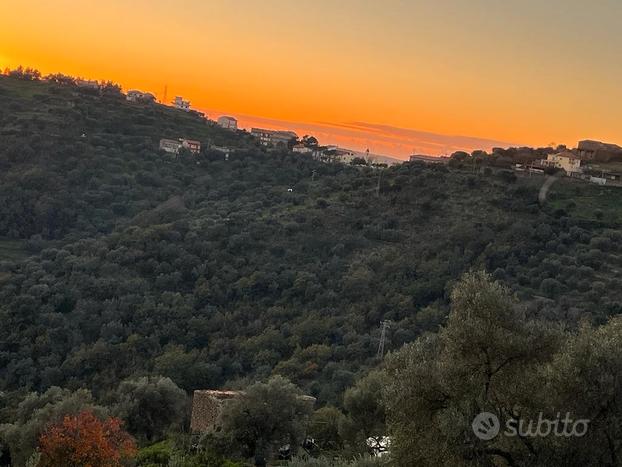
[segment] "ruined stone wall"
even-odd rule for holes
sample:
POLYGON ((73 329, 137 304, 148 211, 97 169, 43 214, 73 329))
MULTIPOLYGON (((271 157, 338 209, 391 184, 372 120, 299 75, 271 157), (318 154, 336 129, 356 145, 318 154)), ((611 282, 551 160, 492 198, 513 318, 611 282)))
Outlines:
POLYGON ((220 418, 223 406, 228 400, 235 399, 243 393, 239 391, 223 391, 201 390, 195 390, 193 396, 192 412, 190 428, 192 432, 201 433, 208 433, 217 431, 220 423, 220 418))
MULTIPOLYGON (((196 433, 211 433, 219 430, 223 406, 232 400, 244 395, 244 391, 195 390, 193 396, 192 411, 190 427, 191 432, 196 433)), ((307 403, 312 409, 316 401, 313 396, 302 395, 298 397, 307 403)))

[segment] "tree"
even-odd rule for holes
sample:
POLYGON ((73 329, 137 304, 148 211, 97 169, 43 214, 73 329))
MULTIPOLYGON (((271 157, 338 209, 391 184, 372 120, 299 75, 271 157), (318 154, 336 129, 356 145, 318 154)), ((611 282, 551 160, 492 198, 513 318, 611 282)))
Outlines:
POLYGON ((542 371, 542 378, 546 383, 542 390, 542 394, 547 397, 540 403, 551 419, 555 416, 555 411, 561 408, 572 415, 573 419, 589 419, 589 428, 585 436, 578 438, 555 438, 553 443, 540 443, 537 448, 541 454, 542 463, 552 465, 593 465, 612 466, 619 465, 622 458, 622 402, 619 397, 622 392, 622 318, 614 317, 606 324, 597 328, 584 324, 577 334, 570 337, 555 355, 550 365, 542 371))
POLYGON ((597 328, 584 324, 577 333, 569 334, 544 322, 527 319, 507 289, 482 273, 471 273, 464 276, 452 292, 452 309, 448 324, 439 334, 422 337, 388 359, 388 388, 385 394, 389 428, 392 438, 392 457, 398 466, 424 465, 505 465, 516 466, 619 465, 622 452, 622 405, 618 399, 622 389, 622 318, 617 317, 597 328), (479 439, 470 424, 483 411, 498 419, 500 433, 491 439, 479 439), (521 436, 513 436, 507 429, 512 426, 521 436), (532 435, 540 428, 546 434, 532 435))
POLYGON ((488 157, 488 153, 486 151, 482 150, 475 150, 471 152, 471 156, 474 158, 481 159, 485 159, 488 157))
POLYGON ((162 354, 155 358, 155 370, 159 373, 169 377, 180 387, 187 391, 190 391, 197 388, 214 386, 218 381, 218 369, 212 364, 206 362, 200 352, 195 349, 187 353, 182 346, 169 346, 162 354))
POLYGON ((385 409, 382 397, 382 390, 384 386, 386 375, 381 371, 376 370, 369 373, 344 393, 344 406, 347 416, 340 425, 340 434, 349 445, 352 450, 358 453, 363 452, 367 449, 367 443, 370 438, 379 440, 386 436, 385 415, 385 409))
POLYGON ((468 153, 464 151, 457 151, 453 153, 452 153, 450 157, 450 159, 460 162, 463 162, 470 157, 469 153, 468 153))
POLYGON ((59 73, 55 73, 57 74, 49 74, 45 76, 45 80, 61 85, 75 85, 75 78, 74 78, 70 76, 59 73))
POLYGON ((260 455, 270 459, 281 446, 289 445, 294 452, 303 440, 306 424, 312 410, 312 402, 304 396, 298 388, 286 379, 280 376, 274 376, 266 382, 258 382, 248 387, 243 396, 230 402, 223 410, 222 417, 222 432, 239 451, 245 457, 260 455))
POLYGON ((123 381, 118 387, 116 397, 118 401, 114 412, 125 421, 128 431, 137 437, 152 442, 162 439, 170 428, 179 428, 187 411, 187 397, 185 392, 181 389, 169 378, 157 376, 123 381))
POLYGON ((343 449, 343 442, 339 430, 345 420, 344 414, 338 409, 332 406, 325 406, 315 411, 312 416, 309 425, 309 436, 314 439, 318 447, 322 450, 335 452, 343 449))
POLYGON ((122 466, 125 461, 132 458, 136 452, 136 446, 134 440, 121 428, 122 422, 117 418, 108 418, 102 421, 89 411, 85 411, 73 416, 67 416, 59 423, 50 426, 40 438, 39 445, 41 456, 38 467, 76 467, 80 466, 99 467, 109 467, 122 466))
POLYGON ((111 81, 102 82, 100 86, 102 94, 117 97, 122 97, 122 89, 120 85, 111 81))
POLYGON ((25 68, 20 65, 16 69, 7 71, 6 74, 11 77, 27 81, 39 81, 41 77, 41 73, 36 69, 29 67, 25 68))
POLYGON ((307 147, 317 147, 319 143, 317 139, 313 136, 309 135, 304 135, 301 140, 301 143, 307 147))
POLYGON ((13 462, 17 465, 24 465, 36 448, 39 437, 47 425, 59 422, 64 416, 78 413, 84 410, 89 410, 102 415, 106 413, 105 409, 95 404, 89 391, 82 389, 74 392, 56 387, 52 387, 42 394, 32 393, 26 396, 18 405, 13 423, 0 425, 0 436, 8 446, 10 451, 13 462))
POLYGON ((544 323, 528 320, 508 289, 483 272, 466 273, 451 293, 451 312, 446 326, 436 335, 425 335, 388 359, 389 382, 385 397, 388 410, 388 422, 392 440, 391 451, 397 465, 453 465, 506 462, 511 465, 521 461, 530 462, 529 440, 499 436, 486 444, 477 438, 471 428, 471 422, 478 413, 489 412, 498 417, 503 427, 508 419, 533 416, 537 409, 534 392, 538 386, 538 372, 542 364, 550 360, 559 343, 560 333, 544 323))

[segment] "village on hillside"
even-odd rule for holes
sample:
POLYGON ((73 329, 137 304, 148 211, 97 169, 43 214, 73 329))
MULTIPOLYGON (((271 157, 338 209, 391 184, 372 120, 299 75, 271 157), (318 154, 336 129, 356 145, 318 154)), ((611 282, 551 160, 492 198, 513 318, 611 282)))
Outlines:
MULTIPOLYGON (((541 175, 556 173, 574 179, 607 186, 622 186, 622 146, 593 140, 581 140, 575 148, 569 149, 564 145, 535 149, 527 147, 515 148, 493 148, 491 154, 481 150, 474 151, 470 154, 462 151, 458 151, 449 156, 411 155, 408 162, 416 162, 448 164, 455 162, 463 162, 469 159, 480 165, 491 165, 511 169, 518 174, 541 175)), ((301 138, 293 131, 252 128, 249 133, 268 149, 281 149, 286 148, 297 153, 310 155, 314 158, 326 162, 340 162, 363 163, 373 166, 386 165, 377 163, 375 156, 369 154, 369 150, 362 153, 332 145, 321 146, 315 137, 306 135, 301 138)), ((201 151, 201 142, 179 137, 178 140, 164 139, 160 140, 160 150, 177 155, 183 147, 192 153, 197 154, 201 151)), ((131 102, 155 103, 156 99, 153 94, 136 90, 129 90, 125 98, 131 102)), ((201 112, 191 109, 190 102, 179 95, 170 103, 174 108, 187 112, 192 112, 209 121, 208 117, 201 112)), ((231 116, 220 116, 214 123, 220 127, 232 131, 247 131, 238 128, 237 119, 231 116)), ((223 153, 227 159, 236 148, 211 145, 209 149, 223 153)), ((90 87, 97 86, 97 81, 76 80, 76 85, 90 87)))
MULTIPOLYGON (((309 136, 303 136, 300 140, 296 132, 290 131, 256 128, 251 128, 250 133, 261 145, 268 149, 281 149, 285 148, 297 153, 308 154, 318 160, 326 162, 333 162, 337 161, 348 162, 360 155, 355 151, 332 145, 320 146, 316 138, 309 136)), ((239 128, 237 119, 231 116, 221 115, 215 122, 209 119, 204 113, 191 109, 190 102, 179 95, 170 104, 176 109, 187 112, 191 112, 226 130, 246 132, 246 130, 239 128)), ((175 140, 163 138, 160 142, 160 149, 171 154, 179 154, 180 150, 184 148, 195 154, 199 154, 202 144, 198 141, 181 138, 175 140)), ((131 102, 144 103, 156 103, 156 98, 153 94, 136 90, 129 90, 126 95, 126 99, 131 102)), ((210 145, 209 149, 222 153, 227 157, 237 148, 210 145)), ((372 162, 373 157, 367 152, 365 159, 368 162, 372 162)))
MULTIPOLYGON (((527 147, 515 148, 493 148, 491 154, 481 150, 474 151, 470 154, 459 150, 450 156, 411 155, 407 161, 440 164, 448 164, 453 161, 463 162, 469 158, 480 165, 493 165, 499 167, 510 168, 517 173, 536 174, 557 174, 601 185, 622 186, 622 147, 614 144, 591 140, 581 140, 576 148, 570 149, 563 145, 537 149, 527 147)), ((307 154, 318 160, 325 162, 340 162, 361 163, 372 166, 385 166, 385 163, 378 163, 377 156, 370 155, 369 150, 362 153, 332 145, 321 146, 315 137, 306 135, 300 140, 296 132, 258 128, 252 128, 249 133, 258 140, 261 145, 269 149, 281 149, 286 148, 296 153, 307 154)), ((200 151, 200 142, 186 139, 173 140, 161 139, 160 149, 177 155, 181 148, 186 148, 197 155, 200 151)), ((215 123, 222 128, 234 131, 247 131, 239 129, 237 120, 230 116, 220 116, 215 123)), ((132 90, 127 92, 127 100, 132 101, 155 102, 155 95, 132 90)), ((202 113, 191 109, 189 101, 177 96, 171 104, 177 109, 195 113, 209 121, 208 117, 202 113)), ((223 153, 227 158, 236 148, 211 146, 210 149, 223 153)))
POLYGON ((622 186, 622 147, 614 144, 591 140, 580 140, 576 148, 570 149, 563 145, 555 147, 535 148, 528 147, 510 148, 493 148, 490 153, 480 150, 474 151, 470 154, 460 150, 447 157, 443 156, 439 157, 424 155, 411 155, 408 161, 440 164, 457 165, 470 165, 474 168, 490 166, 502 169, 512 169, 516 174, 535 175, 561 175, 575 180, 584 181, 600 185, 615 186, 622 186))
MULTIPOLYGON (((622 146, 588 139, 579 141, 576 149, 564 146, 535 148, 528 147, 492 148, 490 153, 483 150, 476 150, 471 152, 457 151, 449 156, 437 156, 412 154, 407 161, 470 167, 481 170, 487 167, 510 170, 519 175, 561 175, 574 180, 615 187, 622 186, 622 146)), ((178 95, 168 104, 165 96, 159 101, 153 93, 132 89, 125 94, 126 101, 139 105, 152 105, 157 103, 195 115, 211 125, 230 131, 248 135, 268 151, 288 150, 296 153, 309 155, 322 162, 342 162, 378 168, 402 161, 388 157, 371 154, 368 148, 365 152, 342 148, 336 145, 321 145, 314 136, 306 135, 300 138, 294 131, 258 128, 240 129, 236 117, 223 115, 214 120, 209 119, 204 113, 192 108, 190 101, 178 95)), ((42 77, 36 69, 20 68, 5 73, 22 79, 47 81, 74 86, 89 92, 104 94, 111 91, 121 92, 120 87, 110 82, 103 82, 58 74, 42 77)), ((227 161, 231 153, 241 148, 217 145, 210 142, 203 142, 181 135, 175 139, 161 137, 158 148, 163 152, 177 156, 184 150, 197 155, 204 149, 221 153, 227 161)))
POLYGON ((545 158, 539 158, 527 163, 516 163, 514 167, 516 171, 525 171, 531 173, 549 173, 551 168, 566 176, 600 185, 622 186, 622 147, 614 144, 591 140, 583 140, 578 142, 577 148, 569 149, 564 146, 560 146, 553 152, 547 154, 545 158))

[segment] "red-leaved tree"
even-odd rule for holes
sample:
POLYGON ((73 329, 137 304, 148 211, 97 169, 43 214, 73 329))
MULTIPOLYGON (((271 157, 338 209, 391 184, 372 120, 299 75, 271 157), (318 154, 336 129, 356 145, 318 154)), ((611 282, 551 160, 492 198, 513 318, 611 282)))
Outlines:
POLYGON ((41 456, 38 467, 113 467, 122 466, 123 462, 133 457, 136 452, 136 445, 134 439, 121 428, 122 422, 119 418, 108 418, 102 421, 89 411, 83 411, 77 415, 67 416, 59 423, 49 426, 39 439, 39 445, 41 456))

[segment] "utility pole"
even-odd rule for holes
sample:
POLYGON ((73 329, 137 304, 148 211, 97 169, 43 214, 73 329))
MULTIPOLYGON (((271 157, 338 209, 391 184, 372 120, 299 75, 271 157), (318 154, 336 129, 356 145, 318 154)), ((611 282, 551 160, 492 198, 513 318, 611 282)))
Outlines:
POLYGON ((376 192, 376 197, 379 197, 380 195, 381 180, 382 176, 383 170, 380 166, 376 169, 379 171, 379 175, 377 183, 376 192))
POLYGON ((377 353, 377 358, 382 359, 384 355, 385 344, 386 340, 387 329, 388 329, 392 321, 388 320, 383 320, 381 323, 382 328, 381 329, 381 333, 380 340, 377 353))

